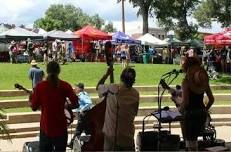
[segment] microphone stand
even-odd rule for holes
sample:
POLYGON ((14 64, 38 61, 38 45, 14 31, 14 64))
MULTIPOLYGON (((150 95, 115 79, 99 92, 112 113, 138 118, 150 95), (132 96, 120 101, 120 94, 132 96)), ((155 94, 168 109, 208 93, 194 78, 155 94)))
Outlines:
MULTIPOLYGON (((158 126, 158 134, 157 141, 158 139, 157 144, 157 151, 158 151, 162 150, 160 148, 161 142, 160 144, 161 130, 162 126, 161 125, 162 121, 161 123, 162 119, 162 111, 163 109, 161 107, 162 99, 163 95, 166 90, 167 89, 163 89, 162 93, 160 95, 160 89, 161 83, 159 82, 158 87, 158 111, 159 115, 158 126)), ((169 85, 177 78, 179 74, 178 72, 174 73, 175 72, 169 72, 171 73, 167 73, 161 76, 161 80, 160 81, 163 80, 168 79, 166 78, 170 79, 173 73, 174 74, 176 75, 167 83, 169 85)))

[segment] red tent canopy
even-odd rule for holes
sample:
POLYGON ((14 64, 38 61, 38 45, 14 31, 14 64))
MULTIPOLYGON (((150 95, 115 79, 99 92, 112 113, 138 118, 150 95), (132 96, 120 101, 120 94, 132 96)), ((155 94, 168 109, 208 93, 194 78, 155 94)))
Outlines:
POLYGON ((231 45, 231 30, 229 31, 227 31, 220 35, 216 37, 216 43, 220 45, 231 45))
POLYGON ((205 36, 204 39, 204 43, 207 45, 231 45, 231 27, 229 28, 227 28, 222 32, 211 35, 205 36))
POLYGON ((218 34, 209 35, 205 36, 204 39, 204 43, 207 45, 215 45, 216 43, 216 37, 220 35, 220 33, 216 33, 218 34))
POLYGON ((77 56, 79 54, 86 54, 90 53, 92 48, 91 49, 90 41, 97 40, 111 40, 112 38, 112 36, 104 32, 92 27, 93 26, 88 25, 79 30, 74 32, 74 34, 80 37, 81 41, 79 44, 79 42, 75 42, 74 45, 77 51, 76 52, 77 56))
POLYGON ((74 32, 74 34, 78 35, 83 41, 86 40, 111 40, 112 38, 112 36, 108 35, 108 34, 97 29, 92 27, 93 26, 88 25, 79 30, 74 32))

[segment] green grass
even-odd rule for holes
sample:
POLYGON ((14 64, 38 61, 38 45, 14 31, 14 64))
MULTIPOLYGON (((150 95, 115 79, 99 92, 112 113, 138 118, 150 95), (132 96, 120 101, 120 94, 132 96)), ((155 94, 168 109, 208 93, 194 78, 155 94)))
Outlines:
MULTIPOLYGON (((78 62, 80 63, 69 63, 65 65, 61 65, 61 71, 60 78, 67 81, 72 84, 76 83, 81 81, 81 82, 85 83, 85 86, 92 87, 96 86, 97 82, 106 71, 107 67, 105 63, 84 63, 78 62)), ((16 82, 21 84, 27 88, 31 88, 31 82, 28 78, 28 71, 30 67, 30 64, 15 64, 1 63, 0 66, 1 71, 0 80, 1 84, 0 85, 0 90, 7 89, 14 89, 14 85, 16 82)), ((161 75, 173 69, 178 69, 181 67, 177 65, 172 65, 142 64, 131 64, 135 69, 137 73, 136 85, 154 85, 158 84, 161 75)), ((122 70, 122 69, 120 64, 115 64, 114 67, 115 82, 118 83, 119 81, 119 76, 122 70)), ((174 83, 180 83, 182 77, 179 77, 174 83)), ((38 65, 45 71, 45 66, 41 64, 38 65)))
MULTIPOLYGON (((97 82, 106 71, 107 67, 105 63, 85 63, 80 62, 76 63, 69 63, 65 65, 61 65, 61 71, 60 78, 67 81, 72 84, 82 81, 88 87, 92 87, 96 86, 97 82)), ((21 84, 27 88, 31 88, 31 82, 28 78, 28 71, 31 65, 26 63, 22 64, 17 64, 1 63, 0 66, 1 73, 0 78, 0 90, 14 89, 14 85, 16 82, 21 84)), ((159 82, 161 75, 173 69, 180 69, 179 65, 154 64, 130 64, 133 66, 137 73, 136 81, 135 85, 155 85, 159 82)), ((225 75, 220 79, 215 81, 211 81, 212 84, 231 84, 231 78, 229 75, 225 75)), ((122 69, 120 64, 115 64, 114 67, 115 82, 119 84, 119 77, 122 69)), ((174 82, 173 84, 180 84, 183 77, 181 74, 174 82)), ((38 65, 45 71, 45 67, 42 63, 38 65)))

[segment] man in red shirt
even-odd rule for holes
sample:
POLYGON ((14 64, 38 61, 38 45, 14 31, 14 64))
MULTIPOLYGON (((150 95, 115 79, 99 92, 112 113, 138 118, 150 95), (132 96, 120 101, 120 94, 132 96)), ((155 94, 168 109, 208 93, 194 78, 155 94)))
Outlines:
POLYGON ((66 100, 68 97, 70 101, 73 108, 75 108, 79 106, 78 102, 78 98, 75 94, 70 84, 66 82, 59 79, 58 76, 60 72, 60 67, 58 63, 54 61, 50 61, 47 66, 47 73, 48 75, 46 80, 39 83, 34 90, 29 99, 29 103, 33 111, 41 109, 40 130, 40 143, 39 145, 40 151, 65 151, 67 143, 67 120, 64 111, 66 100))

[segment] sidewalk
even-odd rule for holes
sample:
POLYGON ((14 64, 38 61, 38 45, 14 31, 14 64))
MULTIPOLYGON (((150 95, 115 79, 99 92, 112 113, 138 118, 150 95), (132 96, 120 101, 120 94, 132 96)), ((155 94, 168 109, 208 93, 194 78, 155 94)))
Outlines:
MULTIPOLYGON (((35 137, 31 138, 22 138, 14 139, 13 138, 12 143, 8 141, 4 140, 0 140, 0 152, 13 152, 11 151, 17 152, 21 152, 23 147, 23 145, 25 142, 38 140, 38 137, 35 137)), ((220 126, 215 128, 217 133, 217 139, 222 139, 226 141, 227 142, 231 142, 231 134, 230 129, 231 131, 231 126, 220 126)), ((180 128, 174 128, 170 131, 172 131, 172 134, 179 134, 181 137, 181 133, 180 128)), ((136 135, 137 133, 141 130, 136 130, 136 135)), ((69 135, 69 141, 71 136, 72 135, 69 135)), ((135 134, 135 138, 136 140, 136 136, 135 134)))

